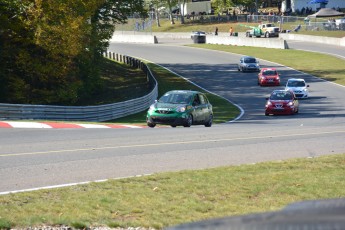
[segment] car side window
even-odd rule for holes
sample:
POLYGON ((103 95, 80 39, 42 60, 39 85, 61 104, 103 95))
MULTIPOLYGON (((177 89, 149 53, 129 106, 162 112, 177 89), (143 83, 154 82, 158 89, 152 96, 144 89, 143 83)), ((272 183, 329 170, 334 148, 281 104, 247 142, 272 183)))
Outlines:
POLYGON ((198 95, 195 95, 193 102, 194 107, 195 106, 200 105, 200 100, 198 95))
POLYGON ((202 104, 206 104, 206 101, 204 96, 200 94, 199 96, 200 100, 201 105, 202 104))

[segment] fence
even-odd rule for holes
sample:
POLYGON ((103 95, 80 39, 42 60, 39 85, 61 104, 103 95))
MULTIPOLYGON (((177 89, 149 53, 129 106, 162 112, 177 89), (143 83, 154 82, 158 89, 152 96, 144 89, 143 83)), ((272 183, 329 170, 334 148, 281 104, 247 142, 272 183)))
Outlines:
MULTIPOLYGON (((260 14, 262 15, 241 14, 235 15, 230 14, 226 15, 203 15, 185 16, 185 24, 202 23, 225 23, 230 22, 249 23, 253 23, 258 24, 263 22, 266 23, 274 23, 283 30, 294 30, 300 24, 303 30, 315 30, 319 31, 324 30, 330 31, 331 30, 345 30, 345 24, 337 25, 333 23, 328 22, 328 19, 322 18, 311 18, 307 19, 305 14, 303 17, 299 16, 290 16, 270 15, 260 14)), ((137 32, 141 32, 152 33, 152 26, 154 26, 154 19, 150 18, 145 20, 133 18, 129 19, 127 24, 116 25, 116 29, 119 31, 130 31, 134 34, 137 32)), ((175 20, 180 20, 180 16, 174 14, 175 20)), ((159 19, 162 21, 169 20, 168 18, 163 18, 163 17, 159 19)))
POLYGON ((146 74, 148 83, 150 86, 151 90, 147 95, 127 101, 97 106, 62 106, 40 105, 14 104, 8 104, 0 103, 0 119, 5 120, 53 120, 76 121, 106 121, 122 117, 140 112, 146 110, 154 101, 158 95, 158 84, 152 73, 145 63, 137 59, 127 56, 109 52, 105 52, 104 56, 111 59, 128 64, 129 65, 136 68, 140 68, 146 74))

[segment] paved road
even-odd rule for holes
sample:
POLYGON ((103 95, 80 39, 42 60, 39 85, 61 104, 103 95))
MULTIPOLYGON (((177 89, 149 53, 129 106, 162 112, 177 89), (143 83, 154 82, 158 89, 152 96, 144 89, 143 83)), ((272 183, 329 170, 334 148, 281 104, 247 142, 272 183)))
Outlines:
POLYGON ((188 48, 167 43, 153 45, 113 44, 110 50, 145 58, 170 68, 207 89, 215 92, 236 103, 244 109, 244 115, 238 122, 212 126, 212 128, 198 127, 185 128, 121 129, 0 129, 0 193, 2 192, 104 179, 124 177, 168 171, 177 171, 185 169, 201 169, 211 167, 242 164, 301 157, 310 157, 345 152, 345 106, 344 102, 345 88, 265 61, 260 62, 264 66, 277 66, 282 73, 284 82, 288 77, 305 77, 311 86, 312 98, 301 102, 301 113, 295 116, 263 116, 264 96, 270 92, 273 88, 261 88, 256 85, 255 74, 247 73, 238 73, 234 65, 240 56, 219 52, 188 48))
POLYGON ((311 98, 308 100, 301 101, 300 115, 293 117, 265 117, 263 109, 265 101, 265 97, 272 91, 272 87, 258 87, 257 82, 256 73, 239 73, 237 70, 237 63, 241 55, 233 54, 222 52, 178 46, 171 40, 166 40, 166 42, 161 44, 148 45, 132 44, 111 44, 110 51, 137 57, 141 57, 164 66, 185 77, 202 87, 226 98, 237 104, 244 109, 245 115, 237 122, 256 123, 266 123, 284 125, 294 121, 304 125, 308 124, 313 125, 317 124, 344 123, 343 118, 345 103, 342 99, 345 94, 345 88, 341 86, 321 80, 318 78, 272 63, 263 60, 259 61, 262 67, 276 67, 281 74, 282 85, 285 85, 287 79, 292 77, 303 78, 310 84, 311 98))

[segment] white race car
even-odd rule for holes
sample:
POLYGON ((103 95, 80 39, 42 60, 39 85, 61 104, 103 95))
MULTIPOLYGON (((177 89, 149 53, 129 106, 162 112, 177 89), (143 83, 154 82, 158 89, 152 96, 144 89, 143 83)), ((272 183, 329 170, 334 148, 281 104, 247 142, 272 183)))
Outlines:
POLYGON ((307 85, 304 79, 298 78, 290 78, 292 79, 288 79, 285 89, 285 90, 289 90, 293 91, 296 97, 300 99, 307 98, 309 97, 309 91, 308 89, 309 85, 307 85))

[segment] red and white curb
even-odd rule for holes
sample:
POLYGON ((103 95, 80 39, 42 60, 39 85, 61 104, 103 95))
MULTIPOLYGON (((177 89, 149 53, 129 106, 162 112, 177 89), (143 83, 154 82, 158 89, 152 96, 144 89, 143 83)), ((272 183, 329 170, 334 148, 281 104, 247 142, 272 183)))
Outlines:
POLYGON ((0 121, 0 128, 46 128, 50 129, 63 128, 68 128, 72 129, 81 128, 96 128, 100 129, 107 128, 146 128, 146 126, 135 125, 115 124, 94 124, 78 123, 48 122, 30 122, 8 121, 0 121))

